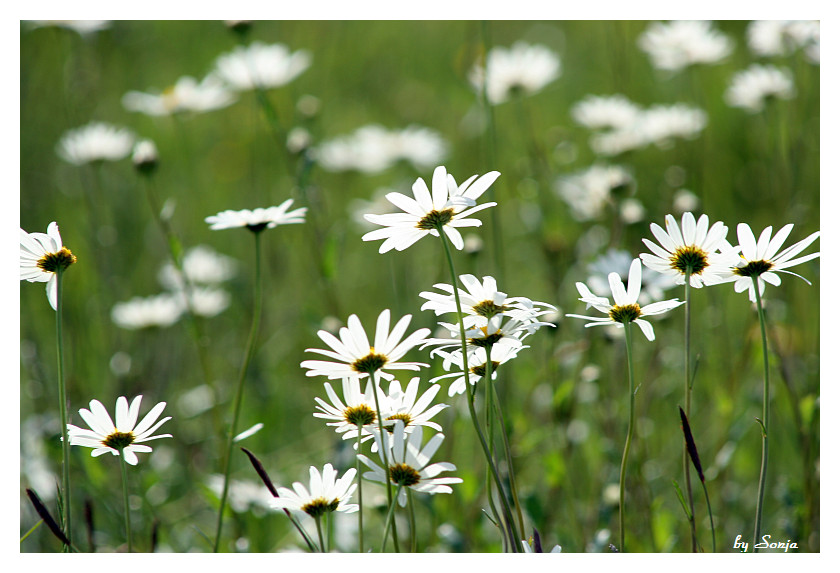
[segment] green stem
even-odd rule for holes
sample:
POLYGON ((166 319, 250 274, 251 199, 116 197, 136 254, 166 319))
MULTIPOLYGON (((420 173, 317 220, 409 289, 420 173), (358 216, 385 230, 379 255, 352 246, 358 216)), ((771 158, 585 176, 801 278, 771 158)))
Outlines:
MULTIPOLYGON (((685 353, 684 357, 685 367, 684 395, 686 419, 690 420, 692 382, 691 378, 690 325, 690 294, 691 290, 690 281, 692 274, 692 268, 689 264, 685 271, 685 353)), ((683 465, 686 488, 686 496, 690 512, 689 520, 692 544, 692 552, 698 551, 691 479, 690 462, 687 450, 683 447, 683 465)))
POLYGON ((703 488, 707 504, 707 509, 708 511, 711 529, 712 543, 713 548, 712 552, 715 553, 716 551, 716 546, 715 531, 712 511, 709 497, 706 485, 704 480, 701 480, 701 484, 703 488))
POLYGON ((59 405, 62 439, 62 493, 64 533, 68 541, 72 542, 71 531, 71 498, 69 472, 70 444, 67 426, 67 407, 66 386, 64 376, 64 364, 62 318, 63 313, 62 309, 63 273, 64 269, 60 268, 56 272, 57 289, 56 312, 57 370, 59 397, 59 405))
MULTIPOLYGON (((386 525, 384 529, 383 537, 380 550, 381 554, 385 552, 385 547, 387 542, 390 525, 395 524, 394 519, 395 507, 397 503, 399 494, 402 486, 398 484, 396 493, 390 503, 389 510, 386 519, 386 525)), ((390 480, 389 472, 386 472, 386 479, 390 480)))
MULTIPOLYGON (((481 428, 474 406, 474 391, 470 394, 471 398, 468 402, 469 411, 484 454, 493 476, 504 510, 506 521, 505 525, 513 552, 519 552, 518 534, 515 530, 511 512, 501 480, 481 428)), ((466 336, 462 316, 462 310, 454 265, 448 243, 442 225, 438 225, 437 230, 443 244, 444 250, 450 271, 460 330, 461 346, 463 361, 463 369, 468 393, 472 385, 469 382, 469 368, 466 341, 466 336)), ((488 490, 488 497, 492 494, 488 490)))
POLYGON ((493 388, 496 410, 502 430, 501 434, 503 442, 505 457, 508 469, 508 477, 511 490, 511 494, 517 514, 520 532, 525 532, 523 514, 518 496, 514 469, 510 445, 506 430, 507 426, 504 417, 501 402, 497 393, 495 383, 492 387, 493 388))
MULTIPOLYGON (((379 377, 376 370, 371 370, 369 374, 373 388, 378 425, 381 439, 381 451, 385 467, 387 500, 389 505, 392 503, 393 496, 390 475, 390 469, 387 442, 387 435, 384 429, 378 397, 379 391, 379 377)), ((393 521, 391 524, 395 552, 399 553, 399 546, 396 525, 393 521)), ((386 528, 388 527, 388 523, 386 523, 386 528)))
POLYGON ((758 276, 752 276, 753 286, 755 291, 762 341, 764 372, 763 400, 761 425, 762 431, 762 445, 761 468, 759 482, 754 534, 753 552, 757 551, 756 547, 759 541, 762 516, 764 495, 768 464, 768 439, 767 430, 769 418, 769 360, 766 330, 765 317, 760 294, 758 276))
POLYGON ((218 552, 222 530, 225 506, 229 489, 229 482, 232 456, 233 444, 241 406, 245 376, 250 362, 255 351, 260 318, 261 306, 260 231, 254 231, 255 245, 255 276, 254 309, 252 320, 252 325, 247 344, 245 355, 241 366, 233 408, 233 415, 227 445, 224 463, 224 482, 221 499, 217 523, 217 529, 213 552, 218 552))
MULTIPOLYGON (((485 422, 490 451, 495 465, 497 465, 494 436, 493 419, 492 415, 493 409, 492 400, 493 396, 492 389, 492 373, 490 370, 492 363, 490 357, 492 346, 485 348, 486 353, 485 376, 485 422)), ((488 504, 498 524, 503 522, 499 517, 492 493, 493 489, 492 484, 492 477, 491 466, 489 463, 486 472, 486 489, 488 493, 488 504)), ((503 550, 507 552, 508 543, 506 538, 503 534, 503 550)), ((503 495, 500 491, 500 496, 503 495)))
POLYGON ((628 430, 623 453, 620 471, 620 481, 619 510, 620 529, 619 552, 625 552, 625 498, 626 472, 630 446, 633 436, 635 421, 635 386, 633 370, 632 348, 630 326, 629 322, 625 322, 624 325, 628 364, 629 396, 629 402, 630 406, 628 430))
POLYGON ((409 520, 409 528, 410 546, 409 550, 412 554, 417 552, 415 513, 414 510, 413 498, 410 487, 406 491, 408 504, 409 520))
POLYGON ((323 553, 327 553, 326 549, 322 530, 321 521, 321 516, 316 516, 315 519, 316 527, 318 535, 319 541, 320 551, 323 553))
POLYGON ((128 553, 132 553, 132 540, 130 518, 130 509, 128 491, 128 483, 126 467, 126 463, 124 457, 124 451, 121 450, 119 454, 123 486, 123 495, 125 519, 125 525, 128 553))
MULTIPOLYGON (((358 526, 359 548, 359 553, 364 553, 363 528, 363 507, 362 484, 362 479, 361 462, 357 455, 356 460, 356 464, 357 486, 359 506, 358 513, 358 526)), ((357 452, 361 452, 362 424, 358 422, 357 427, 358 432, 357 439, 357 452)))
POLYGON ((39 521, 34 524, 32 528, 23 535, 20 539, 20 543, 22 543, 33 533, 44 523, 44 519, 40 519, 39 521))

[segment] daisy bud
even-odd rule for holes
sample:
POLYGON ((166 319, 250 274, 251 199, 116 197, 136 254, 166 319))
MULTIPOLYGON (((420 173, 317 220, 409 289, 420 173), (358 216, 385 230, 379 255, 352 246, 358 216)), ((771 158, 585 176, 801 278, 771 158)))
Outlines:
POLYGON ((158 161, 158 153, 155 144, 150 140, 142 140, 135 144, 132 156, 132 160, 135 167, 139 173, 146 175, 153 173, 157 167, 158 161))

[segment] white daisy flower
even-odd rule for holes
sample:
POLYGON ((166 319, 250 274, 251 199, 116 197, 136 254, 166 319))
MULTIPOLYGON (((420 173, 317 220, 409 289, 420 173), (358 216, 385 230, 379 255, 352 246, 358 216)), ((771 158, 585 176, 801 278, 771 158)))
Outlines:
MULTIPOLYGON (((437 354, 443 359, 443 368, 448 371, 454 366, 458 371, 433 378, 429 382, 434 383, 449 378, 454 378, 448 389, 449 396, 465 393, 466 383, 464 379, 462 354, 460 348, 450 352, 438 350, 437 354)), ((478 384, 485 378, 487 365, 486 358, 486 350, 482 348, 475 348, 471 353, 468 349, 469 382, 472 386, 478 384)), ((496 380, 498 367, 516 357, 519 351, 529 347, 525 345, 512 346, 508 345, 498 345, 494 344, 491 349, 491 379, 496 380)))
POLYGON ((132 163, 139 172, 144 173, 150 173, 154 171, 157 166, 159 160, 159 156, 157 148, 153 141, 146 139, 135 143, 132 153, 132 163))
POLYGON ((385 197, 404 212, 381 215, 370 214, 365 216, 365 220, 385 227, 367 233, 361 238, 365 241, 385 239, 379 249, 380 254, 393 249, 400 251, 404 250, 427 235, 439 236, 438 228, 442 229, 455 247, 460 250, 464 247, 463 239, 456 228, 481 226, 481 220, 466 218, 479 211, 496 205, 495 201, 476 206, 476 201, 496 179, 500 174, 497 170, 486 173, 476 180, 477 175, 473 175, 459 186, 452 175, 447 174, 445 166, 440 166, 435 169, 432 179, 432 190, 431 194, 423 178, 418 178, 412 187, 414 199, 400 193, 390 193, 385 197))
POLYGON ((69 249, 63 246, 57 223, 52 221, 48 226, 47 233, 28 233, 21 229, 19 234, 20 248, 20 280, 25 280, 29 282, 47 282, 46 290, 49 303, 54 310, 57 308, 57 271, 65 269, 76 262, 76 258, 69 249))
POLYGON ((131 465, 135 465, 139 462, 136 453, 151 452, 152 448, 141 443, 156 439, 170 437, 172 434, 153 435, 156 430, 172 417, 167 417, 157 421, 167 402, 161 402, 154 406, 139 423, 137 423, 142 396, 138 396, 129 404, 126 398, 121 396, 116 401, 116 425, 112 420, 104 406, 97 400, 90 401, 90 410, 82 408, 78 412, 91 429, 83 429, 71 424, 67 425, 70 444, 93 448, 91 455, 96 457, 109 452, 116 456, 122 454, 126 462, 131 465))
POLYGON ((279 497, 273 498, 270 505, 273 509, 278 510, 286 509, 306 514, 314 518, 318 518, 327 513, 335 512, 348 513, 356 512, 359 508, 358 504, 348 503, 357 486, 353 481, 356 474, 356 468, 348 469, 343 476, 337 480, 338 473, 331 464, 327 462, 320 473, 315 466, 310 466, 310 475, 309 490, 300 481, 293 484, 293 490, 283 487, 277 489, 279 497))
POLYGON ((730 38, 713 28, 710 21, 674 21, 667 23, 652 23, 638 39, 639 47, 651 57, 654 68, 671 71, 678 71, 692 64, 708 64, 720 62, 733 51, 734 45, 730 38))
POLYGON ((132 151, 135 140, 135 136, 130 130, 100 122, 93 122, 87 125, 71 130, 64 134, 58 144, 57 151, 58 155, 67 162, 77 165, 81 165, 96 161, 116 161, 127 157, 132 151))
POLYGON ((795 244, 780 252, 781 247, 789 235, 794 225, 790 224, 784 226, 772 237, 772 227, 765 228, 757 240, 748 224, 740 223, 737 228, 741 258, 735 267, 731 269, 732 277, 728 280, 734 282, 735 291, 740 293, 748 289, 750 301, 757 302, 752 277, 758 277, 759 294, 763 296, 766 283, 779 287, 781 280, 777 272, 790 274, 801 278, 810 285, 809 281, 801 276, 785 269, 821 256, 819 252, 793 259, 818 238, 820 233, 816 232, 795 244))
POLYGON ((671 145, 674 138, 690 140, 696 138, 708 123, 708 116, 704 110, 684 104, 675 104, 671 105, 655 105, 646 110, 643 115, 640 127, 646 141, 661 147, 667 147, 671 145))
POLYGON ((222 55, 216 59, 216 73, 235 90, 246 91, 257 88, 266 89, 280 87, 289 83, 306 70, 311 65, 311 55, 308 51, 300 50, 293 52, 283 44, 267 44, 257 41, 246 47, 238 46, 231 52, 222 55))
POLYGON ((747 69, 739 72, 734 75, 728 88, 724 95, 725 100, 730 106, 743 108, 751 113, 758 113, 762 111, 768 99, 773 98, 788 100, 794 98, 796 93, 791 71, 787 68, 778 68, 771 65, 754 64, 747 69))
MULTIPOLYGON (((542 553, 541 549, 534 546, 534 539, 532 538, 528 540, 521 540, 522 547, 524 553, 542 553)), ((562 548, 560 545, 556 545, 551 549, 550 553, 562 553, 562 548)))
POLYGON ((276 207, 260 208, 252 210, 243 209, 238 211, 226 210, 215 215, 206 217, 205 221, 210 225, 211 230, 217 230, 241 227, 246 227, 253 232, 259 232, 267 228, 273 228, 279 225, 303 223, 307 208, 303 207, 291 211, 287 211, 294 199, 288 199, 276 207))
POLYGON ((226 107, 236 101, 236 95, 229 90, 219 77, 210 74, 199 83, 194 77, 186 76, 179 78, 173 86, 158 93, 148 93, 136 91, 128 91, 122 98, 122 105, 127 111, 138 112, 151 116, 166 116, 186 112, 200 113, 226 107))
MULTIPOLYGON (((314 398, 318 405, 313 416, 327 420, 326 426, 335 427, 336 433, 342 434, 342 439, 349 440, 355 440, 358 436, 358 426, 370 426, 376 423, 376 400, 374 396, 374 385, 368 380, 364 393, 361 392, 359 378, 342 378, 342 390, 343 400, 336 393, 329 382, 323 383, 331 404, 318 397, 314 398)), ((384 392, 376 385, 375 391, 379 393, 379 399, 380 403, 384 402, 386 397, 384 392)), ((363 436, 371 436, 371 434, 363 430, 363 436)))
POLYGON ((417 370, 429 364, 413 362, 403 362, 399 361, 407 352, 424 341, 430 331, 427 327, 419 329, 401 341, 411 320, 411 315, 404 315, 390 331, 390 309, 385 309, 379 314, 374 342, 372 346, 358 317, 352 314, 348 319, 347 326, 340 328, 338 338, 325 330, 318 331, 318 335, 332 350, 326 350, 310 348, 305 351, 318 353, 338 361, 307 360, 301 363, 301 367, 307 369, 307 376, 326 376, 331 379, 342 378, 363 378, 373 374, 390 381, 395 375, 385 371, 390 369, 417 370))
POLYGON ((184 308, 181 296, 170 293, 164 293, 148 297, 135 297, 125 302, 116 303, 112 308, 111 313, 112 321, 119 327, 132 330, 155 327, 164 328, 170 326, 179 320, 183 312, 184 308))
POLYGON ((730 275, 731 268, 738 263, 737 248, 732 248, 725 240, 728 229, 720 220, 709 228, 709 218, 704 213, 696 222, 692 213, 686 211, 682 217, 682 230, 671 214, 666 216, 666 231, 653 222, 649 227, 661 246, 647 239, 641 239, 653 254, 645 253, 640 255, 641 260, 648 268, 672 277, 676 284, 685 284, 685 273, 690 270, 689 275, 690 287, 701 288, 705 285, 719 284, 730 275))
MULTIPOLYGON (((494 105, 507 101, 514 93, 519 92, 528 95, 536 93, 561 75, 561 62, 556 53, 542 45, 532 45, 519 41, 510 48, 497 46, 490 49, 486 57, 486 71, 487 97, 489 102, 494 105)), ((478 62, 472 69, 468 79, 475 90, 480 93, 485 83, 485 67, 478 62)))
MULTIPOLYGON (((468 357, 474 352, 479 351, 483 353, 487 347, 509 347, 521 350, 525 338, 538 330, 543 326, 557 326, 548 322, 541 322, 534 319, 523 320, 498 314, 490 318, 479 317, 479 321, 465 332, 468 357)), ((461 348, 460 325, 442 322, 438 324, 445 328, 452 338, 430 338, 424 343, 422 348, 437 346, 429 353, 434 356, 449 348, 456 349, 461 348)))
POLYGON ((610 273, 608 279, 615 304, 611 304, 608 298, 595 296, 584 283, 579 282, 575 284, 581 296, 579 300, 587 303, 587 308, 591 306, 608 315, 607 317, 594 317, 567 313, 567 317, 580 318, 591 321, 586 327, 612 324, 620 328, 632 322, 638 325, 647 339, 652 342, 655 338, 653 326, 641 316, 658 315, 680 306, 683 302, 676 299, 652 303, 642 307, 638 303, 641 287, 642 266, 640 259, 634 259, 630 266, 628 284, 626 290, 618 273, 610 273))
MULTIPOLYGON (((384 432, 384 451, 383 447, 383 435, 376 431, 374 437, 378 446, 380 460, 384 465, 385 459, 383 452, 387 452, 388 467, 387 473, 392 483, 401 486, 398 499, 401 506, 406 506, 407 495, 404 488, 408 487, 418 492, 433 494, 440 493, 451 493, 452 489, 446 484, 462 483, 463 479, 455 477, 435 477, 444 471, 455 471, 456 467, 448 462, 429 463, 443 441, 444 436, 441 432, 433 436, 424 447, 422 444, 423 436, 422 432, 406 433, 402 420, 396 420, 392 433, 384 432)), ((357 454, 358 459, 372 470, 362 475, 366 479, 386 484, 386 469, 363 454, 357 454)))
POLYGON ((390 430, 395 425, 397 420, 402 420, 407 434, 420 427, 426 426, 438 431, 442 430, 441 426, 430 419, 449 406, 442 404, 430 405, 438 393, 441 387, 435 384, 431 385, 419 398, 417 397, 420 381, 420 377, 413 377, 409 382, 404 392, 399 381, 393 380, 389 384, 388 394, 382 406, 383 426, 390 430))
MULTIPOLYGON (((531 300, 525 297, 508 297, 506 293, 498 291, 496 279, 491 276, 486 276, 480 281, 475 275, 465 274, 459 277, 466 290, 458 288, 462 312, 464 313, 463 322, 466 328, 486 323, 480 317, 488 319, 498 314, 515 318, 522 321, 536 321, 538 317, 557 309, 549 304, 531 300)), ((434 284, 434 288, 442 290, 445 294, 430 292, 421 292, 419 296, 428 300, 421 306, 421 310, 433 310, 437 316, 448 313, 458 313, 452 285, 446 283, 434 284)))

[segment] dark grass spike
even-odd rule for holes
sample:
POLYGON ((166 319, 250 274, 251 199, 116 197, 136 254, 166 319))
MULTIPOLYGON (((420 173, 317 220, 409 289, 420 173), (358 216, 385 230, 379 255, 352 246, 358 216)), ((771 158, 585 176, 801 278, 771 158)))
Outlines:
POLYGON ((37 513, 44 521, 54 535, 64 544, 69 547, 72 546, 54 519, 37 494, 32 490, 27 488, 26 492, 37 513))
POLYGON ((160 520, 156 518, 153 521, 151 530, 150 553, 154 553, 158 544, 159 538, 160 520))
POLYGON ((533 546, 534 552, 535 553, 543 553, 541 545, 540 537, 536 528, 534 528, 533 532, 534 548, 533 546))
POLYGON ((84 519, 86 527, 88 546, 88 550, 91 554, 95 552, 94 537, 94 529, 93 504, 90 498, 86 498, 84 505, 84 519))
POLYGON ((684 433, 687 450, 694 466, 702 483, 705 483, 705 480, 699 457, 687 418, 683 409, 679 407, 682 424, 683 433, 684 433))
POLYGON ((249 458, 254 468, 268 489, 275 498, 280 497, 276 489, 264 468, 260 461, 248 450, 243 447, 241 449, 249 458))

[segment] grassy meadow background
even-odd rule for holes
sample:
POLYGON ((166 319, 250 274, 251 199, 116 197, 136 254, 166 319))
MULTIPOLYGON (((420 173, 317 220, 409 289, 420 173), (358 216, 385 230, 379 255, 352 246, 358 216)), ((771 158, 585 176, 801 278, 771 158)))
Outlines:
MULTIPOLYGON (((261 422, 264 429, 240 443, 260 458, 277 486, 305 479, 309 466, 330 462, 342 472, 353 465, 352 449, 313 415, 316 395, 326 400, 322 378, 307 378, 299 365, 308 347, 323 347, 315 332, 357 313, 370 333, 381 309, 413 316, 411 328, 436 327, 434 312, 421 312, 419 293, 449 279, 439 243, 424 240, 402 253, 378 254, 379 241, 365 243, 353 211, 383 188, 407 193, 417 176, 429 182, 434 168, 419 171, 406 162, 379 173, 331 172, 313 164, 304 191, 274 138, 253 93, 245 92, 228 108, 192 115, 156 118, 124 110, 120 100, 125 92, 161 90, 185 74, 202 79, 238 39, 222 22, 120 22, 86 37, 64 28, 20 26, 20 227, 42 233, 53 219, 78 261, 64 276, 65 360, 71 423, 83 424, 77 411, 95 397, 112 410, 117 396, 144 395, 142 411, 163 400, 172 419, 162 429, 175 438, 157 441, 129 472, 135 549, 146 552, 156 530, 156 551, 210 551, 219 500, 207 484, 209 476, 220 473, 231 400, 250 324, 253 292, 253 238, 243 230, 210 231, 203 218, 223 210, 268 207, 291 197, 309 209, 306 224, 275 228, 262 234, 264 302, 258 348, 247 378, 239 430, 261 422), (54 149, 64 132, 96 120, 126 127, 157 145, 161 161, 153 179, 158 196, 176 206, 170 223, 185 249, 202 244, 237 260, 237 274, 223 287, 232 295, 229 308, 200 322, 210 388, 185 318, 167 329, 121 330, 109 317, 115 303, 163 292, 156 275, 169 255, 130 159, 78 167, 61 160, 54 149), (91 204, 100 226, 91 228, 91 204)), ((289 85, 267 92, 284 128, 307 127, 316 144, 372 123, 395 129, 417 124, 439 132, 450 147, 443 163, 459 182, 476 173, 502 172, 490 193, 499 206, 481 213, 483 250, 455 254, 457 272, 496 276, 501 291, 554 304, 563 313, 587 314, 574 285, 590 276, 588 265, 610 247, 643 253, 650 222, 664 223, 679 189, 691 190, 700 200, 694 212, 728 224, 731 243, 739 221, 760 229, 795 223, 789 244, 819 229, 819 68, 799 53, 761 60, 791 68, 798 94, 755 115, 727 105, 722 96, 733 74, 760 60, 745 45, 746 22, 715 23, 736 45, 726 60, 669 75, 656 70, 636 43, 648 22, 489 22, 492 45, 509 46, 519 40, 547 46, 562 58, 562 76, 535 95, 495 106, 495 162, 488 165, 479 102, 466 77, 484 49, 480 22, 256 22, 248 38, 310 51, 313 65, 289 85), (632 151, 605 161, 631 169, 645 217, 627 225, 609 207, 597 220, 578 222, 555 190, 557 180, 598 162, 588 143, 589 131, 573 122, 569 109, 586 96, 620 94, 641 105, 685 103, 705 109, 710 120, 697 139, 632 151), (318 98, 318 113, 304 117, 296 105, 304 95, 318 98), (502 239, 494 242, 493 216, 502 239)), ((529 531, 536 527, 546 548, 560 543, 564 552, 602 552, 618 538, 617 483, 627 419, 626 364, 623 342, 603 329, 583 329, 583 321, 561 317, 555 329, 541 329, 498 377, 529 531)), ((751 541, 759 471, 762 359, 757 317, 746 297, 727 285, 692 291, 692 346, 701 357, 693 392, 692 429, 706 473, 720 551, 730 551, 738 533, 751 541)), ((795 269, 814 285, 786 275, 781 286, 767 288, 765 300, 774 349, 771 361, 771 453, 763 529, 777 541, 796 540, 800 551, 819 552, 819 258, 795 269)), ((628 472, 628 549, 635 552, 690 552, 689 528, 671 481, 683 482, 679 406, 683 399, 683 314, 677 309, 655 323, 656 341, 649 343, 634 329, 638 424, 628 472)), ((61 458, 56 391, 55 316, 40 284, 20 283, 21 536, 38 521, 23 491, 31 486, 54 508, 61 458)), ((436 417, 447 437, 438 458, 455 464, 462 479, 452 495, 418 496, 419 546, 428 551, 483 552, 500 550, 500 537, 483 514, 484 467, 462 395, 449 399, 447 381, 436 399, 452 405, 436 417)), ((74 536, 85 550, 84 503, 92 506, 96 551, 119 551, 124 541, 119 463, 112 455, 92 459, 87 448, 71 448, 74 536)), ((226 518, 224 551, 272 552, 304 547, 285 516, 254 504, 226 518)), ((20 545, 21 552, 57 552, 60 543, 43 526, 20 545)), ((698 538, 706 552, 712 547, 702 491, 694 480, 698 538)), ((235 449, 232 478, 261 486, 247 458, 235 449)), ((378 541, 386 507, 366 507, 366 526, 378 541)), ((414 351, 408 359, 430 362, 421 384, 444 370, 424 352, 414 351)), ((380 490, 366 487, 366 503, 380 490)), ((681 286, 666 296, 684 298, 681 286)))

